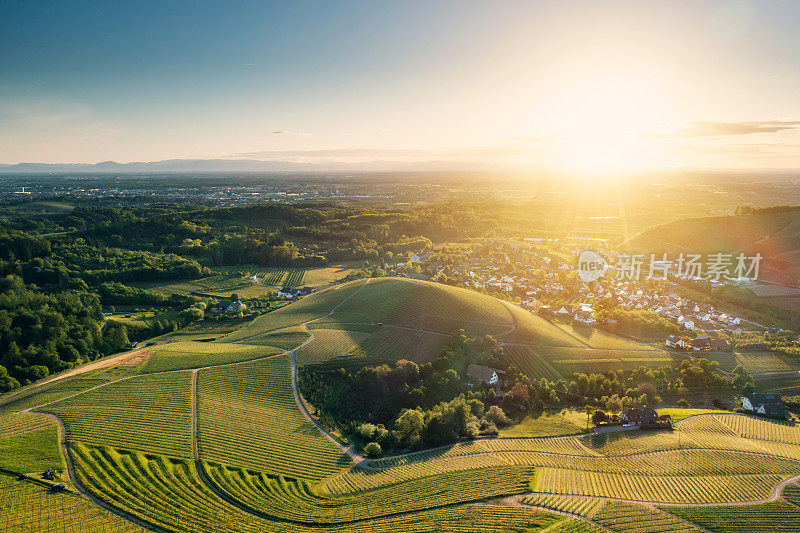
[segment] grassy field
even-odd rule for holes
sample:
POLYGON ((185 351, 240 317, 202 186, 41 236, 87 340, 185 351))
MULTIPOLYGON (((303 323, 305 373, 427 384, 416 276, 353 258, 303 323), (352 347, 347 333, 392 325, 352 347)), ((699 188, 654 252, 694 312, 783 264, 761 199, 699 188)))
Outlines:
POLYGON ((161 372, 175 370, 191 369, 209 366, 239 362, 265 357, 279 353, 277 349, 265 346, 189 341, 180 341, 153 347, 152 354, 140 370, 145 373, 161 372))
POLYGON ((198 419, 200 451, 203 458, 211 461, 254 469, 265 473, 291 476, 311 480, 317 480, 336 472, 350 464, 350 460, 303 417, 294 400, 291 389, 289 356, 281 355, 274 358, 227 367, 201 370, 198 375, 198 419))
POLYGON ((191 457, 190 382, 190 371, 136 377, 113 383, 57 402, 43 409, 62 418, 67 430, 67 441, 78 440, 94 444, 115 446, 171 455, 175 457, 191 457))
POLYGON ((109 533, 127 533, 144 532, 145 530, 93 504, 72 492, 53 493, 45 486, 32 481, 19 481, 8 475, 0 474, 0 531, 8 532, 43 533, 82 533, 86 532, 109 533))
POLYGON ((520 422, 500 430, 499 437, 539 437, 578 434, 586 428, 586 414, 577 411, 565 409, 561 411, 547 411, 529 414, 520 422))
POLYGON ((48 469, 64 472, 64 464, 59 447, 59 432, 57 427, 54 425, 50 427, 0 439, 0 468, 15 472, 28 473, 40 473, 48 469))
POLYGON ((132 283, 132 285, 140 288, 149 289, 169 295, 174 294, 181 294, 185 295, 193 293, 207 294, 221 298, 228 298, 235 293, 241 298, 256 298, 266 295, 273 290, 259 283, 255 283, 249 279, 226 273, 219 273, 211 276, 194 280, 170 282, 144 282, 132 283))

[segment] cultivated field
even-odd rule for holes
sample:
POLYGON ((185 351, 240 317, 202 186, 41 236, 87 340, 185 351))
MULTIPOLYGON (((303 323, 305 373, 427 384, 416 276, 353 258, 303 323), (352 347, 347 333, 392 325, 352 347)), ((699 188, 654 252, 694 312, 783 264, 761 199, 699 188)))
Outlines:
POLYGON ((197 385, 199 445, 201 457, 210 461, 249 468, 265 473, 292 476, 309 480, 317 480, 336 472, 350 464, 350 460, 303 417, 296 404, 292 392, 290 376, 290 359, 288 355, 280 355, 273 358, 225 367, 205 369, 199 372, 197 385))
POLYGON ((78 441, 165 454, 175 457, 191 457, 191 437, 190 372, 186 371, 135 377, 103 386, 79 395, 64 399, 42 409, 61 418, 66 426, 68 441, 78 441))
POLYGON ((152 354, 141 370, 144 373, 148 373, 197 368, 238 362, 261 358, 280 353, 277 349, 266 346, 255 346, 239 344, 220 343, 189 341, 179 341, 150 348, 152 354))
POLYGON ((71 492, 52 494, 47 486, 31 481, 19 481, 11 476, 0 474, 0 531, 27 533, 82 533, 86 532, 109 533, 127 533, 144 532, 145 530, 89 502, 80 496, 71 492))

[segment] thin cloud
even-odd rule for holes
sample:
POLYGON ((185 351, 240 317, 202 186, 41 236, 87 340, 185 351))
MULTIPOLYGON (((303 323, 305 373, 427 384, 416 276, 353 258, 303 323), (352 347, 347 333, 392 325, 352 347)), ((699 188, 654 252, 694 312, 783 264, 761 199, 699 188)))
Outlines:
POLYGON ((309 134, 302 132, 295 132, 283 130, 276 130, 272 132, 273 134, 282 135, 288 135, 305 136, 309 134))
POLYGON ((785 121, 776 120, 772 121, 732 122, 696 122, 692 123, 673 134, 667 136, 688 137, 703 137, 745 135, 760 133, 776 133, 781 131, 797 129, 800 125, 800 121, 785 121))

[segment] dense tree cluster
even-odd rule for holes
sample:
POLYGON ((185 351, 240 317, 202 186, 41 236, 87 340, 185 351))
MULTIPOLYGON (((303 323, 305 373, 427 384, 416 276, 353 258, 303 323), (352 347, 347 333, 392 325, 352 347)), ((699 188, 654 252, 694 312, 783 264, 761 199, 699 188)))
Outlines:
POLYGON ((4 369, 0 370, 0 381, 4 381, 6 389, 14 383, 1 379, 6 373, 22 384, 32 382, 69 367, 90 360, 117 347, 115 343, 119 337, 115 335, 102 335, 99 323, 102 316, 99 298, 95 294, 67 289, 44 293, 24 284, 21 278, 13 275, 0 279, 0 364, 4 369))
POLYGON ((322 421, 328 425, 338 427, 363 442, 378 442, 384 450, 395 447, 414 448, 424 445, 433 446, 497 432, 497 427, 508 421, 492 389, 482 384, 470 383, 466 375, 466 367, 471 363, 504 365, 497 357, 498 345, 491 337, 469 338, 461 332, 453 337, 441 355, 430 363, 420 366, 411 361, 401 360, 392 365, 369 366, 354 370, 323 365, 301 367, 298 380, 301 391, 306 399, 315 406, 322 421))

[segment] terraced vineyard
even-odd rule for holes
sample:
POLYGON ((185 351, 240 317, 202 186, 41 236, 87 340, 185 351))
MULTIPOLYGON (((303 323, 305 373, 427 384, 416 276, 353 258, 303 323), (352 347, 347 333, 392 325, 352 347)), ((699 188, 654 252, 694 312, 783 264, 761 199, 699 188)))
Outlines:
POLYGON ((305 345, 296 352, 297 364, 319 363, 342 357, 347 356, 369 337, 369 334, 342 330, 320 329, 314 329, 314 335, 315 337, 313 341, 305 345))
POLYGON ((259 272, 257 275, 258 279, 260 279, 263 284, 269 286, 277 286, 281 284, 283 280, 286 276, 288 272, 286 269, 276 269, 263 272, 259 272))
POLYGON ((141 371, 147 373, 160 372, 195 368, 240 362, 274 355, 281 352, 275 348, 237 344, 188 341, 181 341, 167 344, 153 348, 153 352, 141 371))
MULTIPOLYGON (((691 532, 697 532, 702 530, 678 517, 674 516, 668 512, 663 512, 647 507, 619 502, 606 502, 594 516, 594 520, 609 529, 616 532, 631 533, 648 531, 691 532)), ((671 511, 671 507, 666 511, 671 511)))
POLYGON ((307 340, 310 336, 307 330, 301 326, 292 326, 248 338, 240 344, 245 344, 259 346, 272 346, 282 349, 289 350, 298 346, 307 340))
POLYGON ((422 365, 429 362, 440 354, 451 336, 423 331, 382 326, 378 331, 366 339, 357 347, 356 354, 365 356, 371 359, 394 362, 400 359, 407 359, 422 365))
POLYGON ((654 349, 620 350, 604 349, 596 349, 584 347, 552 347, 541 350, 543 359, 553 366, 560 373, 565 376, 571 376, 576 372, 604 372, 612 370, 629 369, 635 369, 641 366, 650 367, 669 366, 673 361, 673 357, 666 352, 654 349))
POLYGON ((515 366, 532 379, 537 379, 542 377, 556 381, 563 379, 561 374, 551 365, 544 360, 535 352, 533 347, 521 345, 506 345, 503 347, 504 355, 504 359, 509 364, 515 366))
POLYGON ((135 368, 125 366, 99 369, 48 382, 21 390, 2 399, 2 405, 0 405, 0 415, 7 414, 51 402, 83 390, 134 374, 136 372, 135 368))
POLYGON ((47 412, 54 414, 63 420, 69 441, 81 441, 94 444, 114 446, 170 455, 174 457, 191 457, 191 436, 190 371, 183 371, 135 377, 106 385, 60 401, 43 408, 47 412))
MULTIPOLYGON (((142 517, 155 524, 175 531, 284 532, 303 532, 317 530, 308 524, 286 522, 250 514, 220 498, 202 482, 193 462, 169 460, 165 457, 117 451, 112 449, 74 445, 73 451, 80 480, 94 492, 105 496, 123 510, 142 517)), ((450 531, 508 531, 509 527, 529 528, 528 531, 537 531, 564 519, 531 510, 496 507, 463 507, 444 509, 329 526, 326 530, 362 532, 397 531, 399 527, 406 531, 441 531, 443 527, 450 531), (458 522, 467 518, 470 522, 458 522)), ((304 496, 299 485, 276 481, 289 491, 300 490, 286 493, 286 501, 265 501, 274 510, 277 506, 288 505, 286 511, 297 513, 292 505, 301 505, 310 496, 304 496)), ((360 497, 375 513, 391 514, 392 506, 384 505, 366 494, 360 497)), ((456 490, 444 491, 441 501, 462 501, 475 494, 461 494, 456 490)), ((477 494, 484 495, 497 492, 489 483, 489 488, 481 488, 477 494)), ((526 478, 522 476, 508 481, 518 487, 526 478)), ((344 521, 333 512, 333 517, 340 522, 344 521)), ((437 498, 426 489, 425 495, 437 498)), ((505 473, 494 474, 502 479, 505 473)))
POLYGON ((145 530, 89 502, 80 496, 70 492, 53 494, 47 486, 31 481, 19 481, 11 476, 0 474, 0 531, 34 533, 82 533, 87 532, 110 533, 127 533, 144 532, 145 530))
POLYGON ((531 470, 509 467, 487 470, 455 472, 412 480, 364 492, 331 495, 318 492, 308 483, 287 478, 271 476, 241 469, 212 464, 207 469, 212 480, 220 487, 240 501, 273 516, 288 520, 329 524, 358 520, 493 497, 521 492, 527 485, 531 470))
POLYGON ((646 477, 633 475, 586 472, 568 469, 543 468, 537 477, 535 491, 548 493, 597 496, 649 501, 682 503, 701 502, 752 501, 767 497, 772 492, 772 488, 782 480, 782 476, 775 474, 720 476, 694 476, 651 475, 646 477))
POLYGON ((306 269, 299 268, 297 269, 272 269, 260 272, 256 274, 258 279, 263 285, 270 286, 286 286, 293 287, 301 285, 306 274, 306 269))
POLYGON ((271 474, 292 476, 308 480, 317 480, 334 473, 350 464, 350 460, 303 417, 296 404, 292 392, 290 376, 291 363, 289 355, 280 355, 273 358, 230 366, 200 370, 197 382, 199 446, 202 458, 215 462, 244 467, 271 474))
POLYGON ((286 286, 294 287, 302 284, 304 278, 306 273, 306 269, 292 269, 288 274, 287 278, 285 282, 286 286))
POLYGON ((43 414, 37 413, 12 413, 0 416, 0 439, 11 437, 54 426, 55 422, 49 417, 43 414))
POLYGON ((795 485, 791 485, 784 490, 783 498, 773 502, 759 505, 706 507, 668 507, 667 511, 684 519, 690 521, 711 531, 723 533, 782 532, 800 532, 800 489, 795 485))
POLYGON ((336 310, 335 314, 318 322, 361 322, 394 324, 452 334, 461 328, 472 334, 508 332, 513 324, 512 317, 504 304, 498 300, 468 290, 426 282, 400 278, 379 278, 367 285, 336 310))

